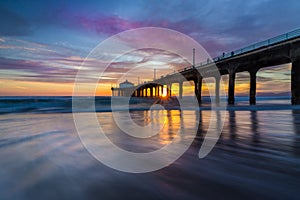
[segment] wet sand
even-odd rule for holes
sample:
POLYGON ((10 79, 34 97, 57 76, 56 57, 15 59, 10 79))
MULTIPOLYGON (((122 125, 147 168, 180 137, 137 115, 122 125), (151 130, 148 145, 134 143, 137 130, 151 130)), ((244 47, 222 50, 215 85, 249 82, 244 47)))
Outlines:
MULTIPOLYGON (((196 139, 186 153, 174 163, 167 167, 154 172, 143 174, 130 174, 114 170, 104 165, 91 156, 82 145, 74 127, 74 122, 71 113, 35 114, 10 114, 0 115, 1 134, 0 139, 0 195, 1 199, 299 199, 300 191, 300 111, 295 110, 239 111, 230 110, 228 114, 221 137, 212 152, 203 159, 197 158, 202 139, 208 127, 208 121, 212 111, 200 111, 201 121, 196 139)), ((158 143, 141 144, 128 140, 120 140, 118 131, 113 122, 110 112, 97 114, 99 121, 107 125, 105 130, 110 130, 110 139, 119 145, 129 149, 158 148, 163 142, 173 139, 164 135, 172 136, 178 127, 178 111, 169 111, 168 115, 169 124, 158 143)), ((150 114, 144 111, 136 111, 132 114, 138 119, 144 119, 150 114)), ((192 115, 197 111, 188 111, 182 118, 192 115)))

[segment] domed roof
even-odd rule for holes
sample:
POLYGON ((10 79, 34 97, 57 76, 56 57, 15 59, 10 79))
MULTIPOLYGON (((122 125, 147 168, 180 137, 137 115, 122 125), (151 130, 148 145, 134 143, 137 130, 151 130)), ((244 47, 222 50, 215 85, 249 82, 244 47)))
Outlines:
POLYGON ((127 80, 119 84, 130 84, 134 85, 134 84, 130 82, 127 80))
POLYGON ((130 87, 134 86, 134 83, 132 83, 127 80, 119 84, 120 88, 130 87))

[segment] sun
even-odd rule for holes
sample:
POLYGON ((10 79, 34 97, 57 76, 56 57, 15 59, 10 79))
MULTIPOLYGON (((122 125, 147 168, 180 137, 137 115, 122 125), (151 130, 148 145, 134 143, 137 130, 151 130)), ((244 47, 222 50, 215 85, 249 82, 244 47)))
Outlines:
POLYGON ((167 88, 163 88, 163 93, 162 91, 161 97, 163 98, 167 97, 167 88))

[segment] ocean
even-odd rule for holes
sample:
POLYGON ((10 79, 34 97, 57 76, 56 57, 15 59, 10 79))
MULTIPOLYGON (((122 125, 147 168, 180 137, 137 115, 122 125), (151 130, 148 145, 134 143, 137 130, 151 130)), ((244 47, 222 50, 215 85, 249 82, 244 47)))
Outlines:
MULTIPOLYGON (((95 115, 108 138, 119 147, 128 151, 144 153, 157 150, 176 139, 180 140, 184 135, 178 136, 178 130, 189 131, 197 130, 196 136, 191 145, 179 159, 167 166, 156 171, 145 173, 126 173, 111 168, 100 162, 86 149, 77 132, 72 113, 72 97, 0 97, 0 199, 198 199, 299 199, 300 191, 300 106, 291 106, 289 97, 258 97, 256 106, 248 106, 247 97, 237 97, 237 105, 227 107, 222 133, 217 143, 211 152, 205 158, 199 159, 198 154, 209 125, 211 116, 215 116, 217 111, 209 109, 209 99, 204 98, 203 108, 182 110, 169 108, 165 110, 148 110, 155 101, 151 99, 141 99, 137 98, 132 100, 130 115, 133 121, 140 126, 145 126, 152 122, 165 124, 158 134, 149 139, 131 138, 120 129, 114 119, 114 114, 122 115, 122 109, 112 112, 110 108, 110 97, 96 97, 95 104, 96 111, 95 115)), ((111 157, 113 152, 105 151, 104 157, 111 157)))

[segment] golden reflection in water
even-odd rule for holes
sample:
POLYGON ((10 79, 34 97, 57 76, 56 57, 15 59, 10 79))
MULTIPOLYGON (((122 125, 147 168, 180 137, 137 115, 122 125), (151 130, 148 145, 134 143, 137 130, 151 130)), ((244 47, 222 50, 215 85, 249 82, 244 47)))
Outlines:
POLYGON ((161 146, 167 145, 175 139, 180 139, 185 136, 184 134, 189 131, 193 131, 196 133, 198 126, 198 112, 200 111, 178 110, 147 110, 142 112, 138 111, 132 111, 131 114, 132 120, 138 125, 144 127, 150 128, 154 130, 154 127, 161 126, 159 131, 154 137, 148 138, 154 141, 158 142, 161 146))
POLYGON ((175 134, 178 133, 182 119, 180 112, 181 111, 171 110, 163 110, 161 111, 163 116, 163 120, 161 120, 161 122, 163 121, 163 126, 159 134, 159 140, 160 144, 165 145, 169 144, 174 138, 178 137, 179 134, 175 134))
MULTIPOLYGON (((155 127, 159 126, 159 130, 154 136, 145 139, 135 138, 123 132, 116 125, 110 122, 117 119, 112 119, 111 113, 102 113, 98 114, 101 127, 111 140, 118 145, 128 147, 128 150, 134 149, 136 145, 147 151, 152 151, 161 148, 176 140, 180 140, 185 137, 191 137, 189 133, 195 133, 200 140, 204 138, 208 129, 211 128, 217 128, 219 123, 218 119, 220 117, 217 111, 203 110, 198 111, 192 110, 147 110, 143 111, 130 111, 131 118, 122 118, 129 126, 132 121, 137 125, 144 128, 156 130, 155 127), (211 127, 209 122, 213 123, 211 127)), ((295 154, 299 154, 299 150, 295 147, 298 146, 299 140, 294 141, 287 137, 283 143, 281 136, 287 131, 285 127, 280 125, 279 121, 285 120, 288 122, 281 122, 288 124, 289 120, 293 120, 294 130, 290 130, 296 133, 300 132, 299 124, 300 115, 298 111, 293 111, 290 118, 283 119, 282 116, 286 116, 284 112, 277 112, 271 116, 279 123, 274 124, 269 121, 269 111, 237 111, 229 110, 227 115, 222 133, 219 139, 219 143, 229 144, 236 147, 240 145, 255 149, 263 145, 268 146, 273 149, 280 145, 273 145, 284 143, 281 148, 285 148, 289 149, 294 147, 295 154), (290 142, 296 142, 291 145, 290 142), (266 140, 271 142, 266 142, 266 140)), ((298 136, 294 138, 300 138, 298 136)))

